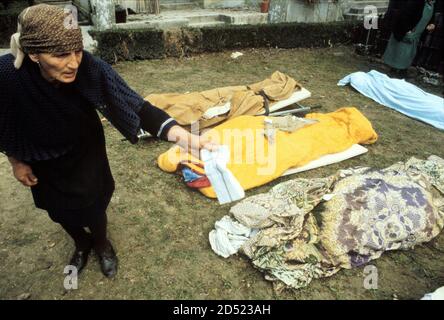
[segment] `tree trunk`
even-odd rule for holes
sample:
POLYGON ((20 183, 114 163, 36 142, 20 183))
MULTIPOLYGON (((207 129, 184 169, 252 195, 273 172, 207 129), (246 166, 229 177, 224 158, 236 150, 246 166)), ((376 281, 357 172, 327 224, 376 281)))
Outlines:
POLYGON ((96 29, 100 31, 112 28, 115 24, 115 7, 114 0, 91 0, 92 7, 93 11, 93 23, 96 29))

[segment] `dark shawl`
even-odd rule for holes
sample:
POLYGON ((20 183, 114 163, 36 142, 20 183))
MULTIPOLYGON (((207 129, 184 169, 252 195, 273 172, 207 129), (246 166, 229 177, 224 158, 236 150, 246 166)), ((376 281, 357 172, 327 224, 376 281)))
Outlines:
MULTIPOLYGON (((0 56, 0 151, 21 161, 38 161, 56 158, 67 153, 82 134, 82 125, 85 115, 76 106, 74 101, 67 101, 64 94, 43 78, 37 65, 27 58, 21 68, 17 70, 13 67, 14 56, 10 55, 0 56)), ((144 104, 144 100, 128 86, 118 74, 108 64, 84 51, 83 59, 75 82, 69 85, 92 107, 98 109, 131 143, 136 143, 140 125, 140 119, 137 114, 144 104)))

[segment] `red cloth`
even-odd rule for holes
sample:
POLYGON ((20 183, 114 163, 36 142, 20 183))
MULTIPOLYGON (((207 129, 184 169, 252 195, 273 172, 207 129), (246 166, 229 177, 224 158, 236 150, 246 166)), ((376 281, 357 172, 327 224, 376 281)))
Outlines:
POLYGON ((206 176, 203 177, 198 179, 191 182, 187 183, 187 186, 191 188, 200 188, 209 187, 212 185, 206 176))

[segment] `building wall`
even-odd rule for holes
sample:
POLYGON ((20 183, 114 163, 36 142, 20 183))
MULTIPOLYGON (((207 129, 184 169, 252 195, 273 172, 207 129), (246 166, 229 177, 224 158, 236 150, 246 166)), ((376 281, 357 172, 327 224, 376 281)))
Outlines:
POLYGON ((245 5, 251 8, 260 8, 260 3, 263 1, 261 0, 245 0, 245 5))
POLYGON ((72 3, 78 8, 79 14, 79 19, 82 20, 89 20, 91 11, 89 0, 74 0, 72 3))
POLYGON ((127 8, 129 8, 132 10, 136 12, 145 12, 147 11, 147 7, 148 1, 144 0, 116 0, 116 2, 127 8))
POLYGON ((262 0, 200 0, 201 3, 204 8, 233 8, 246 7, 259 8, 259 5, 262 0))
POLYGON ((245 1, 243 0, 204 0, 203 3, 203 7, 206 8, 227 8, 240 7, 244 5, 245 1))
POLYGON ((269 16, 269 21, 273 23, 286 22, 327 22, 343 20, 343 13, 348 4, 344 4, 350 0, 321 0, 317 3, 309 4, 304 0, 272 0, 271 2, 269 16))
POLYGON ((73 3, 73 4, 79 8, 83 11, 90 11, 90 7, 89 0, 74 0, 73 3))

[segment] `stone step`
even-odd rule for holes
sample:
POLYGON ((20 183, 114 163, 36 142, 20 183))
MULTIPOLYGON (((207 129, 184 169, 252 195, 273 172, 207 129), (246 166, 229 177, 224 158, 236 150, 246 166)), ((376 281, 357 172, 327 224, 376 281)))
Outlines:
POLYGON ((204 23, 221 22, 222 20, 221 15, 216 13, 217 14, 198 15, 194 15, 184 16, 184 18, 188 19, 191 25, 192 24, 204 23))
MULTIPOLYGON (((230 8, 241 8, 249 4, 254 5, 252 4, 258 1, 254 0, 250 1, 242 0, 208 0, 204 3, 205 8, 217 9, 230 8)), ((272 0, 277 2, 282 0, 272 0)))
POLYGON ((377 16, 383 16, 387 12, 389 1, 387 0, 382 0, 364 1, 366 0, 359 1, 354 1, 348 3, 349 10, 344 14, 344 20, 363 20, 366 14, 363 10, 368 6, 374 6, 377 10, 377 16))
POLYGON ((177 2, 175 3, 161 3, 160 5, 160 9, 163 10, 189 10, 199 8, 199 4, 195 2, 177 2))
POLYGON ((189 20, 185 18, 179 18, 175 19, 165 19, 154 21, 145 22, 145 27, 155 28, 162 29, 171 29, 185 27, 189 25, 189 20))
POLYGON ((159 0, 163 3, 178 3, 191 2, 195 2, 195 0, 159 0))
MULTIPOLYGON (((357 14, 364 14, 364 7, 351 7, 348 12, 348 13, 357 14)), ((388 6, 375 6, 378 14, 382 14, 386 12, 388 8, 388 6)))
POLYGON ((195 10, 181 10, 163 11, 158 15, 142 14, 130 16, 129 15, 127 24, 119 24, 117 28, 158 28, 162 29, 177 28, 189 26, 195 27, 202 26, 226 25, 257 24, 263 24, 268 22, 268 14, 251 11, 219 10, 197 9, 195 10))
MULTIPOLYGON (((351 21, 363 21, 365 16, 366 15, 360 14, 347 13, 342 16, 344 16, 344 20, 351 21)), ((379 17, 383 16, 384 13, 379 13, 378 15, 379 17)))
POLYGON ((226 25, 226 23, 222 21, 215 21, 211 22, 207 22, 191 23, 190 22, 189 27, 193 27, 198 28, 207 27, 222 26, 226 25))
POLYGON ((268 23, 268 13, 250 13, 246 14, 236 13, 238 14, 235 13, 231 14, 222 14, 221 16, 221 20, 225 22, 226 24, 239 25, 250 24, 254 25, 259 24, 263 24, 268 23))
POLYGON ((375 0, 371 1, 352 1, 348 3, 348 7, 364 7, 368 5, 381 6, 388 6, 389 2, 388 0, 375 0))

